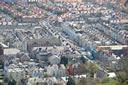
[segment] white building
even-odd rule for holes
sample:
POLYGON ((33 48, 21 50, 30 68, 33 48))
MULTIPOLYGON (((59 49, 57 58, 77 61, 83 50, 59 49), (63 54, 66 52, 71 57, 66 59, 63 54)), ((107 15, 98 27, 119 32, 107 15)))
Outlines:
POLYGON ((51 64, 59 64, 60 62, 60 57, 56 55, 52 56, 49 58, 50 65, 51 64))
POLYGON ((9 66, 9 68, 7 70, 7 75, 9 79, 13 79, 17 81, 21 79, 25 78, 25 70, 23 68, 19 68, 12 64, 13 65, 9 66))
POLYGON ((115 78, 116 76, 117 75, 113 72, 109 72, 111 73, 107 73, 107 76, 110 78, 115 78))
POLYGON ((38 68, 34 67, 30 69, 29 72, 29 73, 32 78, 35 77, 42 78, 43 76, 43 72, 45 71, 41 68, 38 68))
POLYGON ((49 65, 47 68, 47 74, 50 76, 58 77, 62 77, 66 75, 66 73, 65 69, 66 69, 64 65, 63 64, 59 65, 55 64, 53 65, 49 65))
POLYGON ((8 56, 9 55, 15 55, 20 52, 20 50, 15 48, 7 48, 5 49, 4 50, 4 55, 8 56))
POLYGON ((36 84, 41 85, 46 85, 44 84, 50 85, 54 85, 54 83, 58 83, 57 79, 55 77, 51 77, 42 79, 42 78, 35 77, 33 78, 29 78, 28 81, 27 85, 38 85, 36 84))
POLYGON ((44 84, 44 80, 42 78, 34 77, 33 78, 29 78, 28 81, 27 85, 36 85, 37 83, 43 85, 44 85, 43 82, 44 84))

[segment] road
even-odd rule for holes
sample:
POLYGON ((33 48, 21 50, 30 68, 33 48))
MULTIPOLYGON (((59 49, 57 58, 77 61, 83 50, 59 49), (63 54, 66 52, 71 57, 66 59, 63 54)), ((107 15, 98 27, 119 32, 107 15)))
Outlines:
MULTIPOLYGON (((56 30, 56 27, 51 25, 50 26, 49 19, 51 17, 48 17, 48 18, 40 22, 41 27, 42 26, 45 26, 46 30, 48 30, 54 37, 58 37, 59 38, 63 41, 65 41, 61 43, 63 44, 63 46, 72 47, 70 48, 75 48, 76 50, 80 48, 80 47, 76 45, 73 41, 69 39, 64 36, 63 36, 61 31, 56 30), (67 43, 65 44, 62 43, 67 43), (68 43, 68 46, 67 44, 68 43)), ((99 69, 103 70, 103 68, 97 64, 94 60, 91 60, 88 58, 87 57, 85 58, 89 60, 88 61, 96 64, 99 68, 99 69)), ((67 24, 65 23, 62 25, 64 26, 67 24)), ((107 72, 106 69, 105 71, 107 72)))

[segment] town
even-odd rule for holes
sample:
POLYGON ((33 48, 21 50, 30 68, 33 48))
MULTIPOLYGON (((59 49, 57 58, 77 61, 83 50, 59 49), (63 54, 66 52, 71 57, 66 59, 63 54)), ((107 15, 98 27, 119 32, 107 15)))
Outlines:
POLYGON ((128 61, 128 4, 128 0, 0 0, 0 85, 128 85, 128 67, 127 69, 128 61))

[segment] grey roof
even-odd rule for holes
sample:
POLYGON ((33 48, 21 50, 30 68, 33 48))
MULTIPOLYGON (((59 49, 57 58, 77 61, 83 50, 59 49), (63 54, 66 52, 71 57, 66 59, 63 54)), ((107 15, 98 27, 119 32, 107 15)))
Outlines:
POLYGON ((53 46, 57 45, 55 46, 61 46, 61 42, 58 38, 54 37, 50 38, 46 38, 40 39, 32 39, 28 41, 27 46, 28 44, 28 49, 31 50, 31 48, 36 47, 42 47, 53 46))

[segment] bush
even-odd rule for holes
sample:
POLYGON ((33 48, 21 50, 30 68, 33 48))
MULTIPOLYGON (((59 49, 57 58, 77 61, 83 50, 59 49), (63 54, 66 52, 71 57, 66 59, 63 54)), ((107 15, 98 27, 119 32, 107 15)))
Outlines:
POLYGON ((69 76, 68 80, 67 85, 75 85, 75 82, 73 78, 69 76))
POLYGON ((67 56, 63 56, 62 58, 61 56, 61 62, 60 63, 65 65, 65 67, 68 63, 68 57, 67 56))

